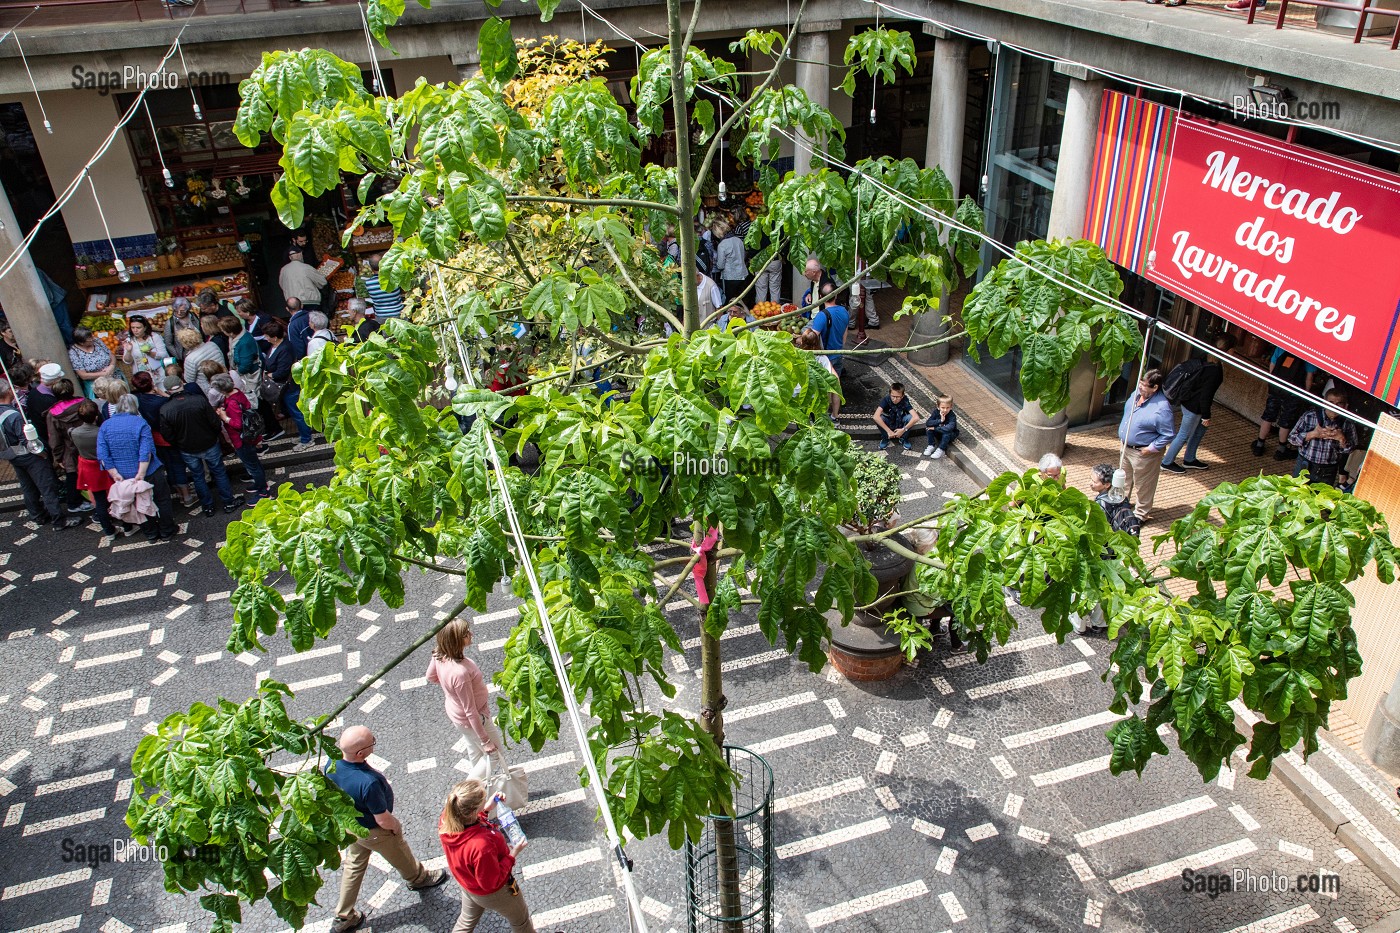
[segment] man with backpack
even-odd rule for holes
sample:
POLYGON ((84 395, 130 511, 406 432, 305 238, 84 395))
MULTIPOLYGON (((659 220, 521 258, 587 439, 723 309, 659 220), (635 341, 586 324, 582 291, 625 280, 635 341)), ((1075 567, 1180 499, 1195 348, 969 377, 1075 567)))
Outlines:
POLYGON ((31 519, 42 524, 51 524, 55 530, 64 530, 67 516, 60 504, 57 479, 50 462, 43 453, 29 452, 24 430, 26 422, 18 407, 13 387, 7 382, 0 382, 0 460, 8 461, 14 469, 31 519))
POLYGON ((842 376, 843 366, 840 352, 843 347, 845 334, 849 323, 849 312, 833 294, 836 285, 828 282, 820 286, 820 293, 824 299, 824 306, 814 314, 807 328, 813 331, 821 338, 823 346, 838 376, 842 376))
POLYGON ((1173 474, 1182 474, 1189 470, 1208 470, 1209 466, 1197 458, 1197 451, 1210 423, 1212 402, 1223 381, 1223 368, 1220 357, 1232 346, 1229 338, 1222 336, 1214 344, 1215 352, 1207 355, 1204 361, 1189 359, 1178 365, 1168 374, 1163 390, 1171 403, 1182 408, 1182 420, 1174 440, 1164 453, 1162 469, 1173 474), (1175 459, 1185 446, 1184 462, 1178 464, 1175 459))

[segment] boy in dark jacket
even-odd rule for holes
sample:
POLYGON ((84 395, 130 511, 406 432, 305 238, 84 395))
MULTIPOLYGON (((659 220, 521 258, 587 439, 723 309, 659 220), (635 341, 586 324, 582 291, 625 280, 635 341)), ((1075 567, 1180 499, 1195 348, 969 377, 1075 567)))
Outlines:
POLYGON ((938 409, 929 415, 926 424, 927 445, 923 455, 935 459, 940 459, 946 456, 949 449, 958 436, 959 432, 956 413, 953 409, 953 401, 950 396, 941 396, 938 400, 938 409))

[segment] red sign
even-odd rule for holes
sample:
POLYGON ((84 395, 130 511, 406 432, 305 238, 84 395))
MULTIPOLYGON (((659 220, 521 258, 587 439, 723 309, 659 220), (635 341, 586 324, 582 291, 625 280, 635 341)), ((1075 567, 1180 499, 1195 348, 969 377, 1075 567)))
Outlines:
POLYGON ((1183 114, 1175 121, 1165 185, 1160 195, 1145 273, 1154 281, 1358 387, 1394 402, 1400 392, 1400 338, 1396 325, 1400 307, 1400 176, 1183 114))

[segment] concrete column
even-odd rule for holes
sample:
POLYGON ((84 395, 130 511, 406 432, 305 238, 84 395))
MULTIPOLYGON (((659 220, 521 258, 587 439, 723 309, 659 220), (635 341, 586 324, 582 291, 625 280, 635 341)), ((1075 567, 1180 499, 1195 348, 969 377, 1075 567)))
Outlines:
MULTIPOLYGON (((829 108, 832 79, 830 72, 830 33, 841 28, 841 21, 807 21, 800 25, 794 53, 797 85, 813 102, 822 107, 829 108)), ((808 173, 813 168, 813 149, 811 144, 799 130, 794 150, 794 173, 800 175, 808 173)), ((799 301, 808 284, 800 268, 793 268, 792 275, 794 302, 799 301)))
MULTIPOLYGON (((953 186, 954 197, 958 195, 966 112, 969 41, 932 24, 925 24, 924 31, 936 36, 928 117, 925 168, 940 166, 953 186)), ((947 311, 947 292, 941 296, 939 311, 918 314, 913 325, 910 343, 915 345, 947 336, 948 327, 943 318, 947 311)), ((909 361, 923 365, 941 365, 949 359, 949 345, 942 344, 929 348, 912 351, 908 354, 909 361)))
MULTIPOLYGON (((1104 83, 1101 79, 1091 78, 1086 70, 1075 65, 1056 65, 1056 71, 1071 76, 1050 215, 1046 237, 1050 239, 1081 237, 1090 190, 1091 165, 1100 113, 1104 83)), ((1018 416, 1014 451, 1027 461, 1037 461, 1046 453, 1063 454, 1069 419, 1065 411, 1048 417, 1036 402, 1027 402, 1018 416)))
MULTIPOLYGON (((0 279, 0 301, 26 359, 46 359, 60 364, 70 378, 75 380, 66 347, 43 286, 31 257, 26 252, 6 275, 0 279)), ((23 240, 27 232, 21 229, 14 215, 7 193, 0 187, 0 259, 7 258, 23 240)))

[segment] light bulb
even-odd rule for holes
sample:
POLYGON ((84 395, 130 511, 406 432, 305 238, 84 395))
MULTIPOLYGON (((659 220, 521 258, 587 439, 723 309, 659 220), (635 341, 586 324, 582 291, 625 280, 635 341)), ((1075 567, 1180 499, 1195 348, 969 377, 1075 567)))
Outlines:
POLYGON ((40 454, 44 451, 44 447, 38 436, 37 427, 32 423, 26 423, 23 430, 26 449, 32 454, 40 454))
POLYGON ((46 117, 43 121, 43 125, 45 129, 48 134, 52 135, 53 129, 49 120, 46 117))
POLYGON ((449 393, 455 393, 459 385, 455 377, 454 367, 450 362, 446 366, 445 377, 445 387, 449 393))
POLYGON ((166 186, 170 188, 174 188, 174 181, 173 176, 169 169, 163 167, 162 172, 164 180, 166 186))
POLYGON ((197 102, 192 102, 194 115, 196 120, 203 121, 203 115, 200 107, 197 102))
POLYGON ((117 276, 122 283, 131 281, 131 274, 127 269, 122 259, 118 256, 114 262, 114 266, 117 272, 117 276))
POLYGON ((876 108, 872 106, 869 115, 869 121, 872 126, 877 122, 876 108))
POLYGON ((728 196, 726 182, 720 181, 718 185, 718 195, 721 200, 726 200, 728 196))
POLYGON ((1126 490, 1127 476, 1126 471, 1122 469, 1118 469, 1113 472, 1111 487, 1106 497, 1110 503, 1117 503, 1127 500, 1127 488, 1126 490))

